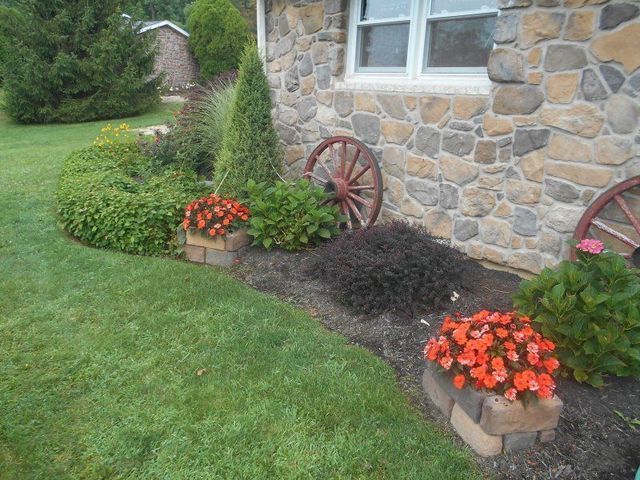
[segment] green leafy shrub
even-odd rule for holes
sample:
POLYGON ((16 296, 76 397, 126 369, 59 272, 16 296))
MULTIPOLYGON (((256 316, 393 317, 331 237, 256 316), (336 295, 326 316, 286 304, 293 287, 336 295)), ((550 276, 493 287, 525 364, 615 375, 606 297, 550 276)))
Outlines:
POLYGON ((272 105, 268 83, 256 45, 251 43, 246 49, 243 55, 236 87, 235 98, 231 108, 220 154, 216 164, 215 179, 221 191, 227 197, 243 197, 248 180, 253 180, 257 183, 275 181, 282 170, 282 152, 277 134, 273 125, 271 114, 272 105))
POLYGON ((278 247, 292 251, 319 244, 323 241, 339 234, 337 224, 341 217, 336 206, 320 205, 326 198, 324 191, 305 180, 300 180, 296 183, 282 182, 277 182, 273 185, 265 182, 258 184, 253 181, 248 182, 249 204, 251 212, 249 234, 254 237, 254 245, 259 245, 269 250, 274 247, 278 247))
POLYGON ((430 305, 436 306, 449 301, 454 291, 459 290, 462 282, 464 259, 461 253, 437 241, 421 226, 415 226, 403 221, 394 221, 387 224, 374 226, 366 230, 359 230, 345 234, 321 247, 311 265, 310 272, 325 281, 339 296, 346 303, 365 313, 378 313, 386 311, 401 311, 412 315, 418 307, 430 305))
POLYGON ((594 254, 580 252, 577 262, 564 261, 554 270, 547 268, 535 279, 522 282, 514 300, 519 312, 532 318, 539 326, 544 336, 556 343, 558 356, 562 364, 571 369, 576 380, 596 386, 603 386, 603 375, 630 376, 640 376, 640 270, 627 268, 624 258, 613 252, 594 254))
POLYGON ((149 159, 143 156, 135 144, 131 143, 112 144, 109 148, 95 146, 75 152, 67 159, 63 168, 56 196, 61 223, 68 232, 78 239, 94 246, 118 250, 129 253, 148 255, 170 254, 178 250, 174 240, 176 229, 182 219, 185 205, 194 198, 206 192, 193 174, 170 169, 156 175, 146 176, 149 159))
POLYGON ((234 85, 227 83, 222 83, 206 89, 195 99, 187 103, 176 116, 176 124, 167 134, 158 134, 153 141, 143 141, 141 145, 144 152, 152 158, 151 167, 156 170, 161 170, 169 166, 195 171, 202 175, 211 176, 222 144, 229 114, 234 97, 234 85))
POLYGON ((153 76, 155 52, 153 35, 139 35, 135 25, 121 16, 120 0, 81 2, 74 0, 32 0, 20 3, 21 27, 15 31, 5 58, 4 73, 4 87, 6 91, 6 108, 11 117, 22 123, 72 122, 131 116, 147 110, 159 102, 159 88, 163 78, 153 76))
POLYGON ((244 47, 249 39, 249 28, 240 13, 229 0, 197 0, 188 11, 187 25, 190 32, 189 44, 200 65, 200 73, 206 80, 218 74, 237 67, 244 47))

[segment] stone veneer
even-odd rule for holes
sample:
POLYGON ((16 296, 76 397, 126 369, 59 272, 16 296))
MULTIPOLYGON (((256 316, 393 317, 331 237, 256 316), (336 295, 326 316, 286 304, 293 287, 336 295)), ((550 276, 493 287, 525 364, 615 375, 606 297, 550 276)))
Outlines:
POLYGON ((640 91, 640 10, 637 2, 598 0, 499 0, 501 10, 494 38, 496 45, 487 67, 492 82, 491 95, 390 93, 335 88, 344 79, 347 33, 347 2, 343 0, 305 1, 265 0, 266 63, 275 106, 274 119, 286 151, 286 161, 292 176, 300 175, 309 152, 323 139, 338 134, 354 136, 368 144, 382 165, 385 189, 382 219, 401 217, 423 224, 434 234, 448 239, 471 257, 534 273, 567 257, 570 236, 587 205, 607 188, 631 176, 640 175, 640 133, 638 127, 640 91))
POLYGON ((154 74, 165 73, 165 84, 170 87, 178 88, 182 88, 197 81, 199 76, 199 67, 195 58, 191 52, 188 45, 188 38, 175 30, 168 26, 164 26, 149 31, 156 34, 156 40, 158 49, 155 61, 154 74))

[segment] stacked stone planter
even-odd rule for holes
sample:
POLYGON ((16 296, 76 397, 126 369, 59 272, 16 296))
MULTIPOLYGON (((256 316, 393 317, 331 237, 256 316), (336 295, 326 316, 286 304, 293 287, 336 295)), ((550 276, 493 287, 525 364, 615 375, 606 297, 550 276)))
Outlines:
POLYGON ((186 234, 186 242, 183 247, 187 259, 192 262, 220 266, 231 266, 238 257, 241 249, 251 244, 251 238, 247 233, 245 229, 242 229, 222 236, 209 237, 192 230, 188 230, 186 234))
POLYGON ((461 391, 454 387, 451 379, 436 370, 433 362, 429 362, 423 376, 423 388, 432 401, 449 420, 458 434, 475 452, 484 457, 496 455, 505 452, 530 448, 537 442, 543 443, 553 441, 563 403, 556 395, 551 400, 543 400, 525 407, 521 401, 510 402, 504 397, 464 387, 461 391))

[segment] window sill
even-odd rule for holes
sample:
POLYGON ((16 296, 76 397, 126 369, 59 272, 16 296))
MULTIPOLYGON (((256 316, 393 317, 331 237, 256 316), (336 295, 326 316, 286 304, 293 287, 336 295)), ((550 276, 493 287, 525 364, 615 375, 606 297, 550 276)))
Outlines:
POLYGON ((436 94, 489 95, 491 87, 491 82, 486 74, 438 74, 422 75, 416 79, 408 79, 404 77, 393 77, 389 75, 363 74, 357 74, 335 83, 335 90, 356 90, 405 93, 417 94, 421 93, 436 94))

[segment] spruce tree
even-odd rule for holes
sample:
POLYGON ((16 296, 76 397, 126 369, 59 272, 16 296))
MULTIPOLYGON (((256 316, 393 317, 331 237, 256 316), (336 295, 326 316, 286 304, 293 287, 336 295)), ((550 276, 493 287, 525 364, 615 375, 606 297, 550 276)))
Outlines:
POLYGON ((242 55, 234 102, 230 112, 219 158, 215 166, 215 179, 221 191, 230 196, 240 197, 245 193, 248 180, 259 182, 275 180, 282 169, 282 151, 277 133, 273 125, 271 114, 272 105, 268 83, 256 45, 251 42, 242 55))
POLYGON ((187 25, 190 33, 189 44, 200 65, 200 71, 203 78, 207 79, 237 67, 244 48, 249 38, 249 28, 238 10, 227 0, 196 0, 192 7, 188 11, 187 25))
POLYGON ((6 106, 9 113, 15 120, 25 123, 69 122, 114 118, 138 114, 150 108, 159 101, 159 88, 163 78, 152 78, 155 55, 153 35, 139 35, 134 22, 122 17, 121 0, 21 0, 18 7, 22 18, 22 28, 18 31, 5 60, 5 78, 6 106))

